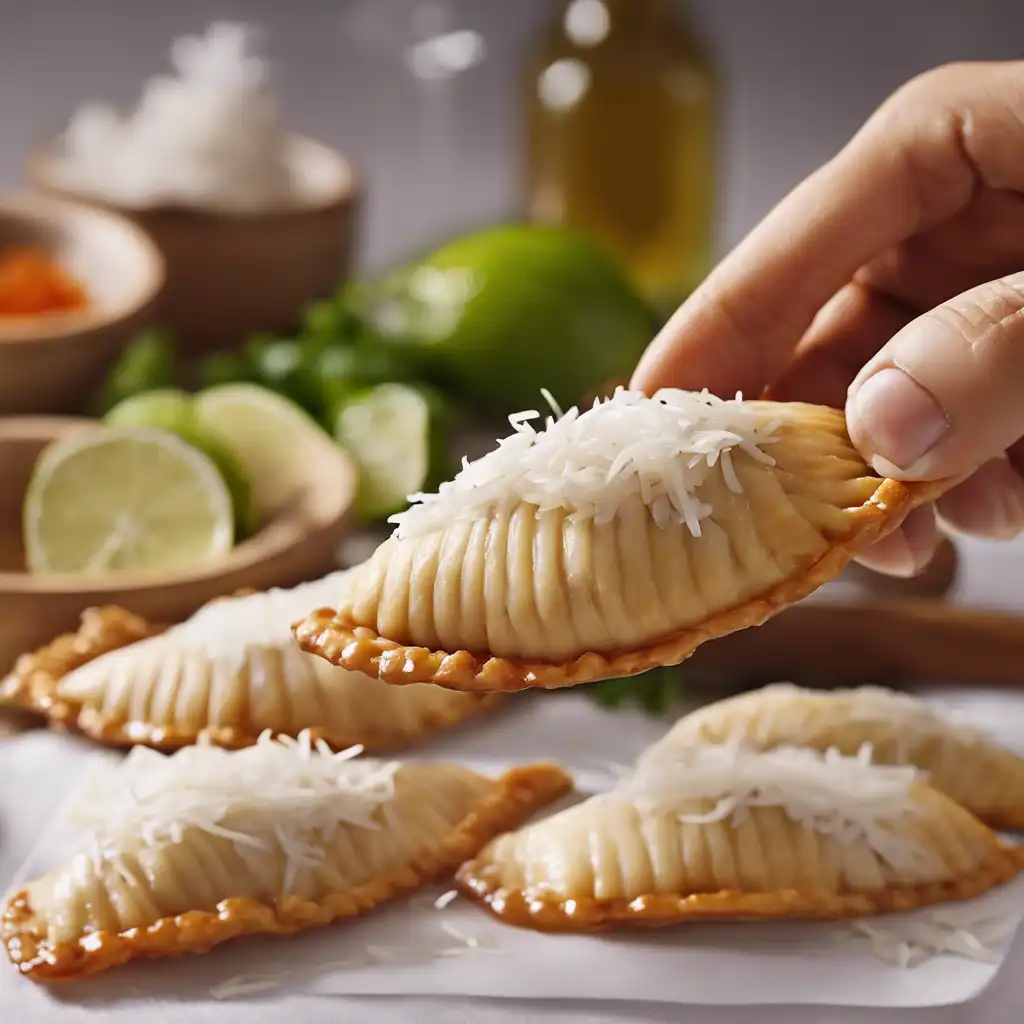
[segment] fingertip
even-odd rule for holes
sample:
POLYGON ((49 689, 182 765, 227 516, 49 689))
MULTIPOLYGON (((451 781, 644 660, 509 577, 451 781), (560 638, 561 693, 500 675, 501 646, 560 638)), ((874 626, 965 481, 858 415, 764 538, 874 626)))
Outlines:
POLYGON ((957 530, 980 538, 992 540, 1010 540, 1024 532, 1024 479, 1007 458, 1003 457, 988 462, 967 479, 942 496, 937 503, 937 509, 942 519, 957 530))
POLYGON ((856 561, 867 569, 887 575, 903 578, 911 578, 923 572, 936 552, 939 541, 939 536, 933 506, 928 506, 914 510, 908 515, 900 526, 859 555, 856 561))

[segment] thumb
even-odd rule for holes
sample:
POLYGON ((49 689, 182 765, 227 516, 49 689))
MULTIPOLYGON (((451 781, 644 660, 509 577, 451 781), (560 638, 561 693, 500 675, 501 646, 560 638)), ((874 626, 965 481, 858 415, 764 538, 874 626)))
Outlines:
POLYGON ((849 389, 846 412, 850 434, 855 445, 879 474, 904 479, 928 480, 964 476, 1004 453, 1024 436, 1024 273, 1017 273, 967 291, 910 323, 894 336, 862 370, 849 389))

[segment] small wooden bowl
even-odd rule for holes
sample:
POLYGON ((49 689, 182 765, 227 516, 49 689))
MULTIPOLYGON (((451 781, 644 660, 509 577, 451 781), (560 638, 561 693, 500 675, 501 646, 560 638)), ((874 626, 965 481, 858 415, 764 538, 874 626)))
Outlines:
POLYGON ((144 231, 124 217, 77 202, 41 195, 13 193, 0 196, 0 253, 11 247, 33 246, 55 260, 86 288, 90 305, 79 311, 30 317, 0 316, 0 416, 36 412, 60 413, 79 409, 88 399, 133 333, 150 320, 165 280, 165 265, 160 253, 144 231))
POLYGON ((161 306, 162 324, 176 333, 182 352, 192 355, 212 350, 233 348, 256 331, 285 332, 295 327, 303 305, 332 294, 349 270, 356 230, 359 187, 354 169, 340 153, 309 138, 291 136, 288 155, 294 177, 305 184, 306 195, 285 207, 258 213, 235 213, 187 209, 175 206, 127 207, 79 194, 62 180, 56 142, 31 154, 26 172, 35 187, 53 194, 86 198, 131 218, 151 235, 165 256, 168 269, 166 294, 161 306))
POLYGON ((160 576, 120 574, 86 580, 77 576, 29 574, 25 569, 21 530, 23 497, 38 455, 48 444, 82 430, 103 429, 95 420, 58 417, 25 417, 0 420, 0 676, 7 672, 18 655, 44 644, 60 633, 76 629, 80 613, 87 607, 114 603, 156 622, 179 622, 211 599, 245 588, 264 590, 274 586, 291 586, 336 569, 336 551, 349 524, 357 483, 355 469, 340 448, 306 453, 311 485, 275 514, 255 536, 241 543, 221 560, 192 570, 160 576))

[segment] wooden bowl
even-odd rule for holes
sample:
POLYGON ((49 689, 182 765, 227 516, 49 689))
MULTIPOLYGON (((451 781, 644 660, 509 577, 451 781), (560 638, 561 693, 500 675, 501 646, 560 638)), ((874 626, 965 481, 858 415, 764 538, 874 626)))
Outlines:
POLYGON ((336 551, 348 527, 356 489, 356 472, 342 450, 325 445, 320 452, 305 452, 311 483, 281 508, 255 536, 241 543, 222 560, 187 571, 163 575, 114 574, 93 579, 62 575, 30 575, 26 570, 21 536, 22 500, 36 460, 47 444, 78 431, 103 429, 96 421, 61 417, 25 417, 0 420, 0 676, 7 672, 18 655, 46 643, 57 634, 76 629, 80 613, 87 607, 114 603, 156 622, 179 622, 212 598, 246 588, 262 590, 275 586, 289 586, 321 576, 337 567, 336 551))
MULTIPOLYGON (((305 184, 306 196, 285 207, 258 213, 228 213, 167 206, 135 207, 119 206, 97 199, 97 204, 127 215, 152 236, 164 255, 168 269, 166 294, 161 306, 163 325, 174 331, 185 354, 232 348, 258 331, 284 332, 295 328, 301 309, 310 302, 332 294, 349 270, 355 236, 359 188, 354 170, 341 154, 311 139, 292 135, 288 155, 294 176, 305 184)), ((57 195, 78 196, 63 180, 55 143, 30 155, 27 174, 37 188, 57 195)))
POLYGON ((11 247, 29 246, 37 248, 66 268, 87 290, 90 305, 80 311, 31 317, 0 316, 0 416, 36 412, 61 413, 79 409, 91 396, 131 335, 150 320, 165 280, 164 260, 150 238, 136 225, 118 214, 59 198, 42 195, 13 193, 0 196, 0 253, 11 247))

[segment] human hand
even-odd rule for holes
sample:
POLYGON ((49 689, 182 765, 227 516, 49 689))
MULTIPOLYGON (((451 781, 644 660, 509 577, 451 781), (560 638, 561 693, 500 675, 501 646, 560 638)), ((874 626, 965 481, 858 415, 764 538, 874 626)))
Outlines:
POLYGON ((850 437, 876 472, 899 479, 926 480, 968 476, 936 504, 911 513, 897 530, 860 557, 869 567, 895 575, 913 575, 925 567, 937 546, 936 512, 953 527, 982 537, 1009 538, 1024 530, 1024 170, 1024 61, 943 66, 911 81, 888 100, 839 154, 788 195, 683 304, 648 349, 634 374, 632 386, 649 392, 670 386, 845 406, 850 437))

